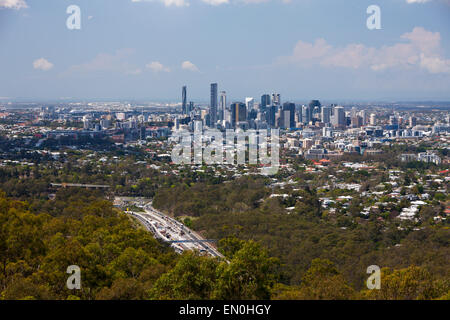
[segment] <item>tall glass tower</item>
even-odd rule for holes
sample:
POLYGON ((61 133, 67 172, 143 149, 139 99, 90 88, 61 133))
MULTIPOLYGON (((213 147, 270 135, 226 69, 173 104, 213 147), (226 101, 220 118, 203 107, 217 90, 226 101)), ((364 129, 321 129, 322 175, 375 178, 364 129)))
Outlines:
POLYGON ((218 100, 218 87, 217 83, 212 83, 211 86, 211 94, 210 113, 210 121, 211 127, 215 127, 215 126, 217 122, 217 118, 218 100))
POLYGON ((182 88, 182 113, 184 114, 188 114, 187 105, 187 88, 188 87, 184 86, 182 88))
POLYGON ((219 120, 225 120, 226 106, 226 93, 225 91, 221 91, 220 95, 219 112, 219 120))

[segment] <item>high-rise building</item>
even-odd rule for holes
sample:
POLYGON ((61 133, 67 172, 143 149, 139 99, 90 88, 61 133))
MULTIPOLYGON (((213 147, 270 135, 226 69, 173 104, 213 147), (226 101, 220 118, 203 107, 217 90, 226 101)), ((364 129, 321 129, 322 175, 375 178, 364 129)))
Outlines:
POLYGON ((304 124, 308 124, 312 119, 311 114, 309 111, 309 106, 307 106, 303 105, 301 110, 302 116, 302 121, 304 124))
POLYGON ((184 86, 182 88, 182 113, 184 114, 188 114, 187 105, 187 88, 188 87, 184 86))
POLYGON ((389 117, 389 125, 393 126, 398 125, 398 120, 396 116, 394 115, 393 115, 389 117))
POLYGON ((409 126, 412 127, 416 126, 417 124, 417 118, 413 116, 412 115, 409 119, 409 126))
POLYGON ((345 128, 347 124, 346 119, 344 107, 340 106, 336 107, 335 107, 334 111, 333 120, 333 126, 343 128, 345 128))
POLYGON ((275 128, 277 123, 276 118, 277 111, 278 107, 274 105, 273 105, 266 107, 266 119, 267 123, 270 127, 275 128))
POLYGON ((231 104, 232 120, 232 124, 235 128, 238 122, 243 122, 247 120, 247 114, 246 105, 243 103, 239 102, 235 102, 231 104))
POLYGON ((367 112, 366 110, 362 110, 359 112, 359 116, 361 116, 363 124, 363 125, 367 125, 367 112))
POLYGON ((253 109, 254 105, 254 98, 252 97, 247 97, 245 98, 245 102, 247 109, 248 113, 249 112, 253 109))
POLYGON ((321 122, 326 123, 326 124, 331 123, 331 111, 332 111, 331 107, 324 106, 321 110, 321 122))
POLYGON ((298 107, 300 108, 296 108, 296 114, 297 118, 296 119, 297 125, 301 124, 303 123, 302 106, 298 107))
POLYGON ((108 129, 111 125, 111 121, 107 119, 101 119, 100 121, 100 125, 102 129, 108 129))
POLYGON ((210 113, 210 126, 213 127, 216 125, 217 121, 217 117, 218 97, 218 87, 217 83, 212 83, 211 86, 211 94, 210 113))
POLYGON ((227 108, 226 99, 226 93, 225 91, 221 91, 220 93, 219 110, 219 120, 225 120, 226 106, 227 108))
POLYGON ((201 120, 194 120, 193 123, 193 127, 194 131, 198 132, 202 132, 203 128, 202 130, 202 124, 203 124, 201 120))
POLYGON ((139 127, 139 136, 140 140, 145 140, 146 138, 146 127, 143 125, 139 127))
POLYGON ((273 93, 272 96, 272 104, 278 106, 282 105, 281 104, 281 99, 280 94, 276 93, 273 93))
POLYGON ((363 120, 361 116, 355 114, 355 115, 351 117, 351 123, 353 128, 359 128, 359 127, 363 126, 363 120))
POLYGON ((295 126, 295 103, 293 103, 287 102, 283 104, 283 111, 282 115, 283 119, 283 124, 285 128, 294 128, 295 126))
POLYGON ((252 109, 248 112, 248 116, 247 119, 250 120, 256 120, 258 114, 257 111, 258 110, 252 109))
POLYGON ((83 129, 85 130, 89 130, 90 128, 90 119, 85 116, 84 118, 83 116, 83 129))
POLYGON ((374 113, 373 112, 370 116, 370 122, 369 122, 371 126, 375 126, 376 124, 376 114, 374 113))
POLYGON ((269 94, 265 94, 261 96, 261 106, 260 104, 261 112, 263 113, 265 112, 267 107, 271 105, 271 99, 269 94))
POLYGON ((314 118, 314 116, 313 116, 315 113, 319 115, 320 115, 321 109, 321 104, 319 100, 311 100, 308 106, 309 108, 310 117, 310 121, 312 121, 314 118))

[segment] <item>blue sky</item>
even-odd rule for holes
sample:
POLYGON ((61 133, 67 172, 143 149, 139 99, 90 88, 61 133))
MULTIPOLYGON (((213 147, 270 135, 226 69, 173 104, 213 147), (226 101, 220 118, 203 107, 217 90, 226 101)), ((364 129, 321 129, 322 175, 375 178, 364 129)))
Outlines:
POLYGON ((279 92, 284 100, 331 99, 362 100, 450 100, 450 0, 181 0, 0 0, 0 99, 101 99, 178 100, 181 93, 181 86, 187 84, 189 100, 208 101, 210 82, 219 82, 219 90, 225 90, 232 100, 242 100, 247 96, 259 97, 262 93, 279 92), (367 7, 374 4, 381 8, 381 30, 370 30, 366 27, 367 7), (68 5, 78 5, 81 10, 81 30, 69 30, 66 26, 68 5))

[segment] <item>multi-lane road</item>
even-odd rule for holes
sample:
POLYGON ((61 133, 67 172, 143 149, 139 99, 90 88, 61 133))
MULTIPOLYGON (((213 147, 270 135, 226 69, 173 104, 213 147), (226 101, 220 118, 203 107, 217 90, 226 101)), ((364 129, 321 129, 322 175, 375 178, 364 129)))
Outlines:
POLYGON ((186 250, 195 250, 216 257, 224 258, 211 243, 206 240, 198 234, 178 221, 166 215, 152 207, 152 203, 150 202, 144 206, 145 212, 134 212, 128 211, 128 213, 139 220, 156 238, 169 243, 174 248, 176 252, 181 253, 186 250))

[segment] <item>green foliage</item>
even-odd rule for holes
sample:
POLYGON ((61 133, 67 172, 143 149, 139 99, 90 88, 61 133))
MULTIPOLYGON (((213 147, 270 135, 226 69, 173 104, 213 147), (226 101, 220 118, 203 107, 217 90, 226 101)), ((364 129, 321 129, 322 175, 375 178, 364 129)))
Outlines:
POLYGON ((251 241, 243 244, 242 248, 235 253, 229 263, 222 263, 218 269, 218 279, 214 297, 218 299, 232 300, 235 299, 245 300, 250 299, 270 299, 271 290, 277 279, 277 273, 278 259, 270 258, 266 250, 261 249, 261 245, 251 241))
POLYGON ((210 258, 199 256, 192 252, 187 252, 182 255, 175 267, 159 279, 150 294, 153 299, 163 299, 167 300, 176 299, 207 299, 211 298, 216 279, 216 270, 218 262, 210 258))
POLYGON ((371 290, 363 291, 361 294, 363 298, 382 300, 419 300, 445 298, 450 291, 450 283, 448 279, 443 279, 437 280, 427 271, 423 268, 415 266, 410 266, 410 267, 398 270, 392 270, 388 268, 383 268, 381 275, 381 286, 380 290, 371 290))
POLYGON ((28 203, 6 199, 3 193, 0 197, 0 285, 1 297, 5 299, 72 299, 76 296, 85 299, 95 299, 98 293, 100 297, 128 298, 143 298, 145 290, 150 289, 156 280, 170 265, 176 258, 175 254, 160 244, 147 232, 134 228, 130 219, 114 210, 109 202, 99 199, 89 200, 80 195, 52 202, 55 207, 64 207, 59 215, 54 217, 46 213, 37 214, 31 213, 28 203), (82 289, 78 291, 71 291, 66 288, 66 281, 68 277, 66 270, 69 265, 77 265, 81 268, 82 282, 82 289))

